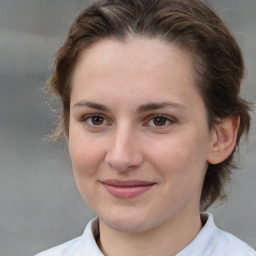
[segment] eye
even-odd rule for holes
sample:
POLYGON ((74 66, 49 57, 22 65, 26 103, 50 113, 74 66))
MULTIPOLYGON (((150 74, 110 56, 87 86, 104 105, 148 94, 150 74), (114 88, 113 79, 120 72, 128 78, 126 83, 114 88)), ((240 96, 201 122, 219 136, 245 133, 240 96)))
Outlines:
POLYGON ((149 119, 148 120, 148 121, 146 125, 147 126, 163 128, 168 126, 175 122, 174 118, 168 117, 170 116, 160 115, 154 115, 149 119))
POLYGON ((99 115, 92 115, 88 116, 85 116, 82 121, 88 126, 91 127, 103 126, 108 125, 108 122, 103 116, 99 115))
POLYGON ((154 125, 157 126, 162 126, 166 125, 167 120, 168 121, 165 117, 160 116, 158 117, 154 117, 152 120, 154 125))

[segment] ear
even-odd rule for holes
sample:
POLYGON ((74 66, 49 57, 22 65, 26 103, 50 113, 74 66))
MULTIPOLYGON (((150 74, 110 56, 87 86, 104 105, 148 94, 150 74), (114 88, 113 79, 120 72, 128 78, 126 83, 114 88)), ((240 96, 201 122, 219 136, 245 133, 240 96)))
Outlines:
POLYGON ((224 119, 219 123, 215 125, 211 132, 210 145, 210 150, 207 157, 207 161, 212 164, 216 164, 220 163, 226 159, 231 154, 234 149, 235 148, 237 135, 240 123, 240 119, 239 115, 234 117, 229 117, 224 119))

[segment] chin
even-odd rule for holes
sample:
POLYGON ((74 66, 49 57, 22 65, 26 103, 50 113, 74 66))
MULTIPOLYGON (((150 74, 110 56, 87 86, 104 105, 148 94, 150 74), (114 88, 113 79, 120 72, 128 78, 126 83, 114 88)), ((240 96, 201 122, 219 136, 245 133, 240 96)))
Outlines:
POLYGON ((133 214, 118 214, 116 215, 108 216, 101 218, 100 218, 106 225, 115 230, 122 232, 134 233, 137 232, 142 232, 148 229, 148 220, 146 217, 131 215, 133 214))

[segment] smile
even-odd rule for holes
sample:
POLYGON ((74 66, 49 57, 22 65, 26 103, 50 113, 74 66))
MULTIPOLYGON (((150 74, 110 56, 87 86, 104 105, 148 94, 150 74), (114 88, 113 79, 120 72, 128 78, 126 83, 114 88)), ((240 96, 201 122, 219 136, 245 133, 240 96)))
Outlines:
POLYGON ((102 182, 102 183, 105 188, 109 194, 118 198, 124 199, 129 198, 133 198, 142 194, 146 192, 152 188, 156 183, 154 183, 146 181, 132 180, 127 181, 111 180, 106 180, 102 182))

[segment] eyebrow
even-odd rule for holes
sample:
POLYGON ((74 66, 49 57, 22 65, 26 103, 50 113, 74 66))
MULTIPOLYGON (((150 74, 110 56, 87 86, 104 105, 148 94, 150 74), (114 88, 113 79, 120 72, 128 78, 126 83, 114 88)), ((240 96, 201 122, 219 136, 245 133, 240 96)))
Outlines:
MULTIPOLYGON (((168 102, 154 103, 150 103, 142 105, 137 108, 136 112, 139 113, 155 110, 167 107, 170 107, 178 109, 185 109, 187 108, 183 105, 170 101, 166 101, 168 102)), ((80 100, 82 101, 80 101, 73 105, 73 108, 78 107, 88 107, 94 109, 96 109, 102 111, 110 112, 110 109, 104 105, 90 101, 80 100)))
POLYGON ((170 101, 166 101, 168 102, 156 103, 151 103, 139 106, 137 110, 138 113, 150 111, 159 109, 167 107, 170 107, 178 109, 186 109, 186 107, 185 106, 178 103, 177 103, 170 101))
POLYGON ((87 107, 103 111, 109 111, 109 109, 105 106, 101 104, 89 101, 81 100, 83 101, 80 101, 75 104, 74 104, 73 108, 78 107, 87 107))

